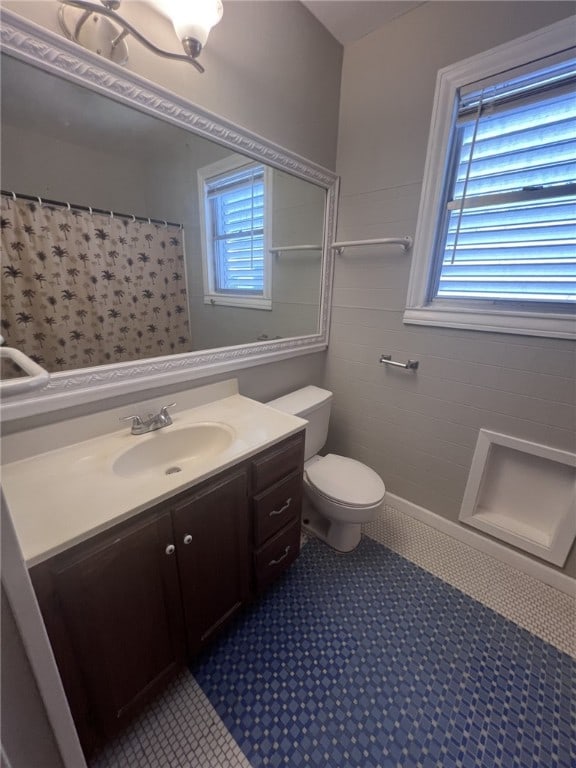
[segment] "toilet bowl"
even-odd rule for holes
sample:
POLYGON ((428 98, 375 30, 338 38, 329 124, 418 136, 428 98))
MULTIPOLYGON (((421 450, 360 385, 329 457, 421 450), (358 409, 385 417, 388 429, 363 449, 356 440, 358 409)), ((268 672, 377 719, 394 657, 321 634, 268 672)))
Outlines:
POLYGON ((357 547, 361 539, 361 525, 376 519, 382 507, 386 488, 380 477, 372 470, 365 465, 352 459, 329 453, 326 457, 314 456, 305 463, 304 480, 305 495, 311 507, 319 515, 309 514, 307 527, 314 533, 319 536, 335 549, 341 552, 349 552, 357 547))
POLYGON ((357 547, 361 539, 361 524, 375 520, 384 504, 385 490, 384 483, 377 473, 359 461, 335 454, 322 456, 317 453, 326 442, 332 393, 319 387, 309 386, 272 401, 267 405, 306 419, 304 479, 305 502, 303 518, 304 528, 340 552, 349 552, 357 547))

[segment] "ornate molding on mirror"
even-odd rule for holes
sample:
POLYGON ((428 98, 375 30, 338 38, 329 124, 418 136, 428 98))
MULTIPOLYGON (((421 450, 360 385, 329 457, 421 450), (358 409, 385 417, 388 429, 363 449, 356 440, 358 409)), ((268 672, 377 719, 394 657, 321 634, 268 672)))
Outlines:
POLYGON ((0 49, 5 53, 43 70, 112 98, 120 102, 216 142, 224 146, 323 187, 327 192, 323 246, 319 332, 312 335, 268 341, 83 369, 52 374, 49 384, 42 390, 26 395, 12 397, 2 403, 2 416, 7 420, 48 412, 128 393, 171 385, 216 374, 323 350, 327 348, 333 265, 333 255, 329 245, 335 238, 338 177, 330 171, 196 106, 179 96, 143 78, 97 56, 69 41, 3 8, 0 14, 0 49))

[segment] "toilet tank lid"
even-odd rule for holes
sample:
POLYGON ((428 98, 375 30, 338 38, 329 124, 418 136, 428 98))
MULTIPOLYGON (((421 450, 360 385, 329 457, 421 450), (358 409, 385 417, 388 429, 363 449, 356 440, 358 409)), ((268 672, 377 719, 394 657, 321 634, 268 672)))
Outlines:
POLYGON ((305 416, 308 413, 324 404, 332 399, 332 392, 312 385, 309 385, 266 403, 268 405, 281 411, 295 415, 305 416))

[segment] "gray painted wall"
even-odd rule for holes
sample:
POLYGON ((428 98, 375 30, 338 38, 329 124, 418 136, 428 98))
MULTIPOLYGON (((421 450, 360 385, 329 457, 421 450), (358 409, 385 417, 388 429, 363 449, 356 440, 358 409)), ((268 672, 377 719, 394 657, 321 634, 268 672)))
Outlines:
MULTIPOLYGON (((222 20, 212 31, 201 59, 207 71, 201 76, 188 64, 169 61, 158 57, 134 41, 129 41, 130 59, 126 68, 188 99, 192 102, 330 169, 335 168, 339 92, 342 48, 320 23, 299 2, 268 0, 236 0, 226 3, 222 20)), ((138 28, 146 31, 157 45, 177 53, 182 52, 170 22, 145 3, 132 0, 122 4, 122 14, 138 28)), ((59 34, 56 4, 39 0, 3 0, 3 6, 59 34)))
POLYGON ((42 133, 41 126, 30 129, 12 126, 3 121, 0 144, 2 161, 1 174, 2 189, 49 199, 62 200, 81 205, 148 216, 145 198, 145 176, 140 158, 131 159, 124 154, 117 154, 104 149, 100 151, 68 141, 57 140, 42 133))
MULTIPOLYGON (((402 325, 411 258, 396 248, 357 250, 337 259, 331 333, 326 385, 336 393, 328 448, 366 462, 381 474, 389 491, 451 520, 457 519, 478 433, 482 427, 567 450, 574 450, 575 348, 570 341, 402 325), (377 363, 381 353, 391 353, 395 360, 420 359, 418 375, 387 369, 377 363)), ((572 2, 429 2, 344 49, 337 168, 342 180, 337 239, 345 240, 414 234, 418 210, 437 69, 552 23, 575 12, 572 2)), ((576 553, 573 549, 564 571, 576 575, 576 553)))

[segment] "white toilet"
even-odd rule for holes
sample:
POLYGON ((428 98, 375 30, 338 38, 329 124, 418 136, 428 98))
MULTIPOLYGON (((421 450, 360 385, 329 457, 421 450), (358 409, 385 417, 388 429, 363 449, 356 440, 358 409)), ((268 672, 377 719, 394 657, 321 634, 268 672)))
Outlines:
POLYGON ((305 439, 304 485, 305 489, 304 526, 335 549, 342 552, 352 551, 359 544, 361 537, 361 525, 376 518, 383 504, 386 489, 381 478, 370 468, 356 460, 332 454, 321 457, 318 452, 326 442, 332 398, 332 392, 313 386, 308 386, 269 402, 267 405, 308 420, 305 439))

